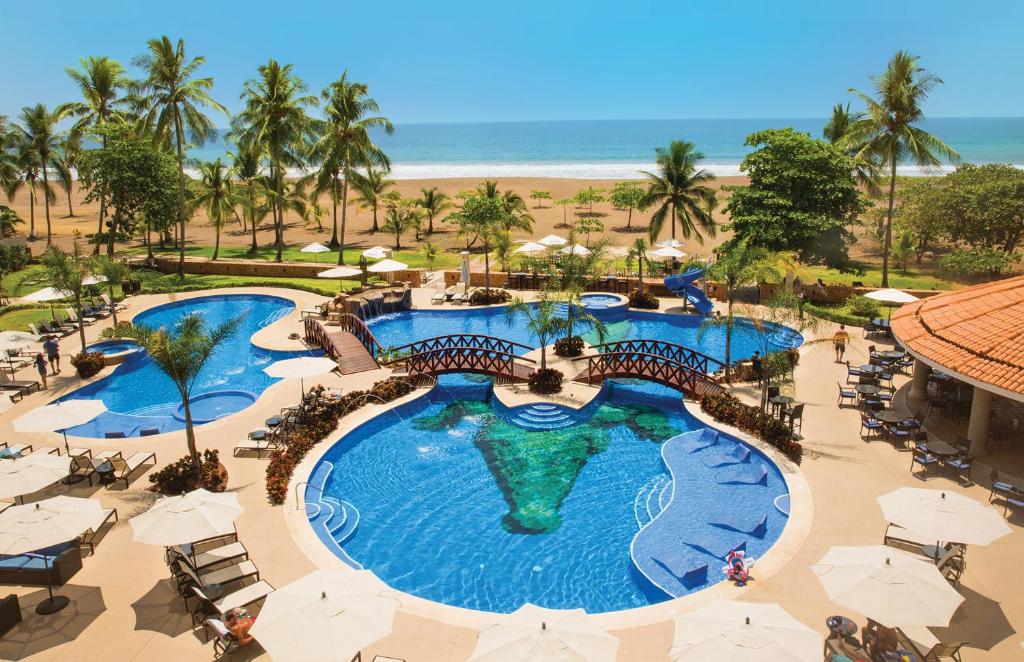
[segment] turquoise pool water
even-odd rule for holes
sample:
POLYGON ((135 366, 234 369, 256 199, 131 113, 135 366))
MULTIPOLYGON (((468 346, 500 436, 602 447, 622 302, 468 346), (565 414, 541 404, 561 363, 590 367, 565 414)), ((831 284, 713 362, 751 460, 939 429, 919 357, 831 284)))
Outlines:
MULTIPOLYGON (((509 613, 528 601, 550 608, 585 608, 592 613, 638 607, 670 598, 639 572, 631 557, 631 544, 642 527, 649 527, 672 498, 672 480, 660 452, 665 440, 704 427, 684 409, 677 393, 656 385, 636 381, 611 384, 597 401, 577 412, 532 407, 508 409, 493 399, 489 384, 451 374, 428 395, 375 418, 339 439, 316 466, 306 491, 307 508, 315 531, 324 543, 346 562, 367 567, 396 589, 450 605, 509 613)), ((761 557, 780 535, 787 519, 772 503, 788 491, 780 472, 764 455, 722 435, 723 443, 750 451, 731 468, 710 460, 711 451, 684 457, 676 468, 680 506, 692 514, 658 541, 682 555, 685 563, 708 566, 706 580, 686 588, 672 587, 674 595, 698 590, 722 580, 724 560, 706 550, 743 541, 750 556, 761 557), (708 513, 729 513, 727 520, 765 521, 764 530, 745 535, 712 523, 708 513), (722 479, 726 472, 764 466, 763 482, 747 485, 722 479)))
MULTIPOLYGON (((256 397, 277 380, 267 376, 262 370, 271 362, 305 353, 267 351, 254 346, 250 339, 253 334, 291 312, 295 306, 290 300, 272 296, 240 294, 193 298, 154 307, 135 316, 132 322, 155 327, 172 327, 187 313, 199 313, 210 327, 237 316, 242 316, 241 324, 235 335, 219 347, 197 377, 193 392, 199 422, 206 422, 240 411, 253 403, 256 397)), ((146 429, 168 432, 185 428, 180 409, 181 400, 173 383, 145 355, 138 359, 118 366, 110 375, 79 389, 62 399, 102 399, 109 410, 87 424, 69 429, 68 434, 86 437, 103 437, 110 433, 131 437, 146 429)))
MULTIPOLYGON (((381 316, 369 321, 368 325, 381 345, 397 347, 411 342, 454 333, 473 333, 493 336, 536 347, 538 342, 525 327, 522 318, 510 325, 506 321, 503 307, 490 308, 404 311, 381 316)), ((709 327, 702 334, 700 328, 703 317, 692 315, 665 314, 629 310, 623 320, 606 323, 608 341, 632 339, 655 339, 671 342, 689 347, 721 361, 725 359, 725 331, 723 327, 709 327)), ((802 335, 783 327, 776 328, 765 338, 749 323, 740 322, 734 328, 731 351, 733 360, 751 357, 755 351, 774 351, 797 346, 803 342, 802 335)), ((588 342, 597 343, 596 334, 591 332, 582 334, 588 342)))

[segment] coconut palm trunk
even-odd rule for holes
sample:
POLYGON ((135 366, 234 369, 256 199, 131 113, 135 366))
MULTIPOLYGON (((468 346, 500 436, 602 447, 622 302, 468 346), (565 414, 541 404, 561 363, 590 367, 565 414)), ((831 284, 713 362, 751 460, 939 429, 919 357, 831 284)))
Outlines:
POLYGON ((883 246, 883 265, 881 287, 888 288, 888 279, 889 263, 892 239, 892 229, 894 210, 894 203, 896 183, 896 160, 892 157, 890 167, 890 181, 888 198, 888 207, 883 246))
POLYGON ((346 172, 345 178, 342 183, 342 214, 340 232, 340 240, 338 246, 339 255, 337 265, 345 265, 344 252, 345 247, 344 245, 346 229, 348 198, 348 176, 346 172))
POLYGON ((196 483, 201 484, 202 475, 201 468, 201 460, 197 448, 193 422, 190 409, 189 394, 187 389, 179 385, 178 387, 180 396, 182 400, 183 410, 185 421, 186 442, 189 454, 193 461, 195 474, 196 483))
POLYGON ((47 234, 46 244, 48 248, 52 243, 51 221, 50 216, 49 194, 48 169, 45 158, 42 164, 44 205, 47 234))
POLYGON ((31 241, 36 239, 35 231, 34 218, 35 191, 34 180, 30 180, 29 187, 30 226, 28 239, 31 241))
POLYGON ((179 257, 177 274, 179 280, 184 280, 185 244, 185 225, 186 221, 185 208, 185 180, 184 165, 183 128, 179 110, 176 105, 174 112, 176 151, 179 178, 178 195, 178 218, 177 231, 179 235, 179 257))

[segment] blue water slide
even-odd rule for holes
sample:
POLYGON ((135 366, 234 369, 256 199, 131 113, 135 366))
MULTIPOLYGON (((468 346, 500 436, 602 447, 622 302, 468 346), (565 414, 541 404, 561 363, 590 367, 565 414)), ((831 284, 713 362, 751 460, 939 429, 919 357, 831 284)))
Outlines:
POLYGON ((702 289, 693 284, 704 276, 704 269, 694 267, 681 274, 666 276, 664 280, 665 287, 675 295, 685 297, 699 314, 706 315, 713 310, 713 304, 704 293, 702 289))

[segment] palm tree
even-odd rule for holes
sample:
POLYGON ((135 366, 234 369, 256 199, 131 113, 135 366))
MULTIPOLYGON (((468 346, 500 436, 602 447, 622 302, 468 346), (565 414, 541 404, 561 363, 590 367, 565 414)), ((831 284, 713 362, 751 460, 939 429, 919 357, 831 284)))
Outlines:
POLYGON ((269 157, 270 168, 269 181, 273 184, 272 209, 275 223, 276 261, 281 262, 284 245, 283 215, 284 185, 286 169, 289 165, 302 165, 302 154, 306 151, 303 140, 312 126, 304 108, 316 105, 316 97, 303 94, 307 86, 292 70, 292 64, 282 65, 272 59, 258 68, 259 77, 246 82, 241 98, 246 106, 232 121, 232 128, 239 138, 240 143, 254 149, 260 147, 269 157))
MULTIPOLYGON (((5 192, 9 200, 13 200, 19 190, 23 187, 28 188, 29 206, 29 229, 28 240, 33 242, 36 238, 35 229, 35 213, 36 189, 39 178, 38 155, 33 145, 28 141, 20 130, 16 128, 9 160, 13 176, 6 177, 5 186, 5 192)), ((55 195, 51 188, 46 188, 43 193, 50 199, 55 201, 55 195)))
MULTIPOLYGON (((105 56, 97 57, 92 56, 80 60, 81 69, 68 68, 65 70, 80 90, 83 101, 70 103, 70 113, 78 118, 74 130, 79 133, 88 127, 96 127, 121 113, 126 104, 124 93, 130 84, 124 68, 120 63, 105 56)), ((106 210, 105 200, 102 196, 99 201, 100 205, 97 236, 103 235, 106 210)), ((101 147, 106 148, 107 140, 106 135, 101 135, 101 147)), ((99 240, 94 246, 94 252, 99 253, 99 240)))
POLYGON ((525 326, 538 341, 541 351, 541 357, 540 370, 547 370, 546 359, 546 347, 556 337, 567 332, 567 319, 560 315, 558 309, 558 298, 543 289, 539 294, 535 302, 529 303, 520 298, 514 298, 507 306, 505 312, 506 323, 510 326, 516 324, 520 316, 525 317, 527 321, 525 326))
MULTIPOLYGON (((879 167, 873 155, 859 156, 863 145, 858 145, 845 149, 846 153, 855 159, 855 176, 858 182, 862 185, 869 196, 873 198, 879 196, 881 192, 878 183, 879 167)), ((865 115, 860 112, 850 112, 850 103, 844 107, 840 102, 833 107, 831 118, 823 130, 824 137, 832 144, 837 145, 844 140, 847 132, 853 123, 862 119, 865 115)))
POLYGON ((658 206, 651 218, 648 230, 651 243, 655 243, 667 218, 671 225, 671 237, 676 238, 676 223, 678 220, 683 238, 695 237, 699 243, 703 243, 702 231, 713 237, 716 233, 716 226, 711 213, 717 203, 715 192, 709 185, 716 178, 710 171, 697 168, 697 162, 704 158, 703 154, 697 151, 692 143, 681 141, 672 141, 667 149, 656 148, 656 161, 659 173, 643 172, 649 182, 645 204, 658 206))
POLYGON ((427 263, 428 270, 432 270, 435 262, 439 254, 439 249, 437 245, 427 240, 422 248, 422 253, 427 263))
POLYGON ((585 311, 582 305, 582 297, 583 291, 580 287, 573 285, 557 294, 557 298, 566 305, 566 338, 572 338, 576 335, 574 331, 574 325, 582 324, 591 328, 596 332, 599 344, 603 343, 607 335, 607 328, 602 320, 585 311))
MULTIPOLYGON (((66 192, 69 219, 75 217, 72 205, 72 194, 74 183, 71 172, 77 169, 82 150, 82 134, 76 130, 71 130, 66 135, 60 145, 60 150, 57 163, 60 187, 66 192)), ((96 251, 100 243, 96 242, 96 251)))
POLYGON ((257 147, 243 145, 238 148, 237 154, 231 154, 233 175, 243 182, 245 186, 245 192, 239 196, 243 215, 251 227, 252 237, 250 252, 254 254, 258 251, 258 246, 256 233, 258 223, 263 217, 258 213, 258 209, 262 206, 258 198, 258 185, 257 181, 261 175, 262 167, 262 155, 257 147))
POLYGON ((638 284, 637 289, 641 294, 644 290, 643 273, 643 262, 647 259, 646 252, 648 247, 646 241, 641 238, 637 238, 629 250, 627 257, 627 261, 631 261, 636 260, 638 267, 638 284))
POLYGON ((378 211, 382 203, 388 194, 388 189, 394 186, 394 181, 386 177, 387 171, 381 168, 371 167, 366 168, 365 174, 354 171, 351 174, 351 183, 360 196, 360 207, 371 209, 373 218, 371 233, 379 231, 378 220, 378 211))
POLYGON ((43 191, 50 193, 43 196, 47 231, 47 248, 52 244, 52 238, 50 214, 50 203, 53 197, 49 181, 49 169, 60 170, 59 160, 61 135, 57 130, 58 123, 64 118, 68 111, 68 106, 60 106, 51 111, 42 103, 23 108, 21 116, 22 139, 30 146, 35 158, 35 166, 41 171, 43 191))
POLYGON ((0 189, 10 196, 9 192, 19 181, 20 175, 16 160, 17 135, 6 116, 0 114, 0 189))
POLYGON ((131 269, 126 263, 109 256, 97 256, 93 257, 89 266, 92 273, 105 277, 104 283, 107 288, 111 305, 110 309, 113 325, 117 326, 118 322, 117 315, 117 308, 115 304, 115 286, 127 280, 131 274, 131 269))
POLYGON ((924 117, 922 106, 931 90, 937 85, 942 83, 941 79, 919 66, 919 58, 899 50, 890 60, 884 73, 872 78, 877 98, 855 89, 849 89, 866 104, 866 114, 851 123, 840 146, 848 150, 859 146, 857 156, 867 159, 876 158, 889 169, 888 208, 883 246, 883 260, 882 287, 888 287, 888 273, 892 236, 892 223, 894 208, 897 164, 901 161, 911 160, 919 166, 935 166, 940 164, 940 156, 955 162, 960 158, 955 150, 940 139, 916 126, 924 117))
POLYGON ((186 176, 184 172, 186 130, 193 144, 202 145, 216 133, 213 123, 202 111, 206 106, 227 114, 226 109, 212 98, 209 92, 213 85, 213 77, 195 78, 195 74, 206 60, 201 56, 190 59, 186 56, 184 41, 180 38, 175 46, 167 36, 147 41, 148 52, 134 59, 133 64, 143 70, 145 77, 134 86, 141 105, 145 110, 143 122, 153 127, 154 141, 159 144, 175 144, 179 174, 178 199, 178 231, 180 236, 178 278, 184 280, 185 236, 186 213, 185 206, 186 176))
POLYGON ((211 260, 216 261, 219 256, 219 249, 220 237, 223 226, 234 214, 235 206, 238 201, 238 195, 230 178, 230 170, 219 158, 214 161, 200 164, 198 169, 199 179, 193 182, 193 196, 191 203, 194 210, 200 207, 205 209, 207 217, 215 229, 215 247, 211 260))
POLYGON ((133 326, 129 334, 145 348, 150 360, 166 375, 170 378, 179 392, 184 414, 187 446, 194 465, 197 482, 201 479, 199 454, 197 449, 190 405, 192 389, 201 370, 212 355, 223 342, 234 334, 242 320, 240 316, 207 330, 202 315, 188 314, 170 329, 163 327, 156 329, 142 325, 133 326))
MULTIPOLYGON (((83 307, 82 301, 85 288, 83 281, 89 274, 88 264, 82 259, 76 240, 72 253, 67 253, 55 246, 48 247, 41 258, 48 281, 55 289, 68 293, 76 315, 80 320, 83 307)), ((79 324, 79 331, 82 353, 86 353, 86 341, 84 329, 84 324, 79 324)))
POLYGON ((734 323, 734 303, 736 295, 741 288, 768 280, 779 281, 782 276, 776 265, 782 260, 782 256, 757 246, 751 246, 747 241, 740 241, 719 254, 718 259, 708 269, 708 277, 717 281, 724 287, 727 300, 727 314, 722 317, 709 317, 701 324, 700 333, 709 327, 719 325, 725 327, 725 380, 731 383, 731 346, 734 323))
POLYGON ((434 231, 434 218, 454 206, 449 196, 442 192, 436 186, 434 187, 421 189, 421 196, 417 203, 426 213, 428 220, 427 234, 432 235, 434 231))
POLYGON ((412 201, 400 199, 388 205, 385 215, 383 230, 394 235, 396 249, 401 250, 400 237, 409 230, 418 228, 421 222, 422 211, 412 201))
MULTIPOLYGON (((338 265, 344 264, 344 241, 347 217, 348 184, 356 168, 378 168, 390 172, 390 160, 380 147, 374 144, 369 134, 370 128, 379 128, 389 135, 393 133, 394 127, 390 120, 379 115, 379 107, 376 101, 368 96, 368 86, 363 83, 348 81, 346 70, 339 79, 331 84, 320 93, 324 103, 325 119, 316 125, 319 136, 313 146, 312 152, 317 160, 334 168, 333 179, 342 178, 341 189, 342 215, 340 233, 335 219, 330 246, 339 249, 338 265)), ((373 231, 378 231, 375 215, 373 231)))

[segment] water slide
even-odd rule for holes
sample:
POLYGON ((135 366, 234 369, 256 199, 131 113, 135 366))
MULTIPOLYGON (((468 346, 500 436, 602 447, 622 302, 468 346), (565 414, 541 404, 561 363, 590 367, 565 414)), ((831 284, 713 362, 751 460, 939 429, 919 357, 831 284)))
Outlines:
POLYGON ((713 310, 713 304, 704 293, 702 289, 696 286, 694 282, 704 277, 704 269, 694 267, 681 274, 666 276, 664 280, 665 287, 675 295, 685 297, 699 314, 706 315, 713 310))

